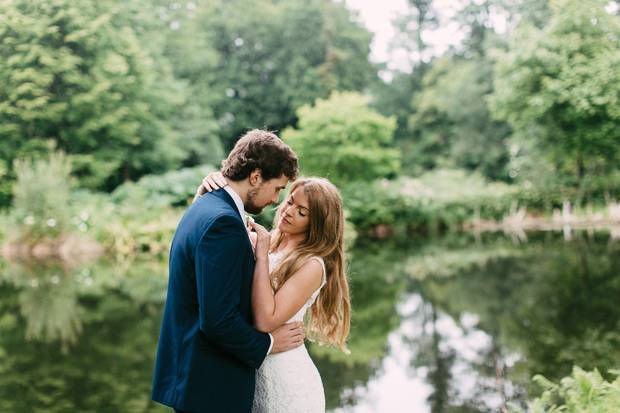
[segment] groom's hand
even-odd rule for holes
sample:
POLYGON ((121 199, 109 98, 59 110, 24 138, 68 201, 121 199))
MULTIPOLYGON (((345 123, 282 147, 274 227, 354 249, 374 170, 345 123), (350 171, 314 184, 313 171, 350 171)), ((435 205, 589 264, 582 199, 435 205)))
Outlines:
POLYGON ((273 346, 270 352, 271 354, 276 353, 284 352, 300 346, 303 344, 306 329, 303 322, 299 321, 282 325, 278 328, 270 333, 274 340, 273 346))

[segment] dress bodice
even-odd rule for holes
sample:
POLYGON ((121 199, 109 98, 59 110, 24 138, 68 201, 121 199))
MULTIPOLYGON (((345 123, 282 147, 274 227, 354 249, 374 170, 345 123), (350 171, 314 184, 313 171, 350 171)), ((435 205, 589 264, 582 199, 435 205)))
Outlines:
MULTIPOLYGON (((321 284, 319 287, 293 317, 287 321, 287 323, 295 321, 303 321, 305 315, 307 310, 315 301, 319 294, 321 289, 326 283, 326 271, 325 264, 322 258, 317 256, 310 257, 320 263, 323 269, 323 279, 321 284)), ((268 260, 269 258, 269 273, 271 273, 278 263, 282 256, 282 254, 278 252, 279 253, 269 253, 268 260)))
MULTIPOLYGON (((320 375, 312 361, 305 346, 303 345, 285 352, 268 354, 263 363, 256 373, 256 385, 253 404, 252 413, 325 413, 325 401, 324 390, 320 375)), ((323 282, 310 298, 288 322, 295 321, 302 321, 307 310, 315 301, 321 289, 326 282, 326 273, 324 261, 319 257, 311 257, 321 263, 323 270, 323 282)), ((269 269, 271 273, 281 258, 281 254, 269 254, 269 269)))

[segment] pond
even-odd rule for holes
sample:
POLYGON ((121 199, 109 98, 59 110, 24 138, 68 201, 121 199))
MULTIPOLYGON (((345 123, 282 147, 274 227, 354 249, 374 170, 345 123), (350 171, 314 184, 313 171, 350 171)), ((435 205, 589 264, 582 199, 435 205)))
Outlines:
MULTIPOLYGON (((438 238, 361 241, 349 251, 354 314, 349 346, 353 354, 346 356, 339 349, 308 345, 324 381, 329 412, 498 412, 504 399, 520 407, 538 391, 529 384, 534 373, 556 380, 570 373, 573 364, 603 372, 620 366, 620 243, 617 230, 573 232, 532 232, 518 234, 476 233, 450 233, 438 238)), ((169 412, 173 411, 150 401, 152 374, 167 284, 167 264, 165 259, 118 262, 108 258, 91 263, 0 261, 0 412, 169 412)))

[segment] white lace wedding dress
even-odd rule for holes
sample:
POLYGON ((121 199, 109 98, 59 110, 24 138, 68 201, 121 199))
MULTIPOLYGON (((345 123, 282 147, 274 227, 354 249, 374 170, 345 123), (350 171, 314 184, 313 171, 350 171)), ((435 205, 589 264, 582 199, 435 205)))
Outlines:
MULTIPOLYGON (((256 385, 252 413, 325 413, 325 402, 324 391, 321 378, 304 345, 291 350, 286 352, 268 355, 256 374, 256 385)), ((306 303, 288 322, 297 321, 302 321, 307 310, 314 302, 326 281, 325 265, 321 257, 311 257, 321 263, 323 270, 323 282, 306 303)), ((280 258, 278 254, 269 254, 269 269, 271 273, 280 258)))

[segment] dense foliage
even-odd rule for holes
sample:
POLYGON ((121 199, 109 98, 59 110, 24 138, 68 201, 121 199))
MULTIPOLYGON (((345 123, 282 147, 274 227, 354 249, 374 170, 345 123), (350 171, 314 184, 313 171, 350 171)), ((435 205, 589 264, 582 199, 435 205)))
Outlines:
MULTIPOLYGON (((285 2, 272 0, 244 1, 230 1, 216 0, 197 6, 195 19, 182 21, 181 31, 186 24, 191 36, 202 38, 204 43, 214 51, 216 64, 205 71, 186 70, 182 75, 189 78, 197 93, 210 99, 209 105, 221 128, 219 134, 225 148, 230 149, 241 134, 251 128, 265 128, 278 131, 296 123, 296 109, 319 98, 327 98, 332 90, 347 90, 362 91, 375 81, 377 69, 369 60, 371 34, 351 19, 351 13, 340 3, 318 0, 285 2)), ((186 49, 188 54, 196 54, 196 49, 186 49)), ((184 55, 181 64, 186 60, 184 55)))
POLYGON ((439 57, 426 33, 443 25, 441 10, 430 0, 410 0, 408 9, 393 22, 397 33, 392 46, 409 59, 410 73, 383 67, 369 61, 371 35, 344 3, 320 0, 283 2, 277 0, 188 2, 169 3, 160 0, 77 2, 12 0, 0 5, 0 105, 0 206, 9 206, 17 173, 13 161, 47 153, 47 141, 52 140, 68 155, 78 187, 110 191, 124 182, 200 164, 217 165, 233 142, 247 129, 259 126, 278 131, 299 151, 303 172, 330 177, 339 184, 405 175, 415 177, 432 170, 461 169, 494 180, 517 184, 529 206, 550 209, 566 198, 581 202, 608 202, 620 194, 618 94, 619 32, 617 3, 600 0, 543 2, 529 0, 472 2, 461 0, 452 21, 460 25, 464 38, 439 57), (495 30, 503 17, 508 32, 495 30), (380 71, 390 79, 383 83, 377 75, 380 71))
POLYGON ((148 172, 176 167, 182 155, 176 147, 176 136, 164 116, 179 104, 174 89, 175 82, 157 56, 145 47, 144 38, 155 33, 152 21, 142 14, 147 2, 89 1, 72 2, 64 0, 44 1, 7 1, 0 4, 0 82, 3 86, 0 92, 0 153, 2 180, 2 203, 6 203, 12 176, 12 161, 17 158, 26 157, 46 150, 48 140, 56 139, 59 148, 72 155, 74 172, 83 187, 97 188, 113 185, 148 172))
POLYGON ((299 120, 297 129, 287 128, 282 134, 282 138, 298 155, 302 173, 325 176, 337 184, 353 182, 370 182, 379 178, 394 177, 399 170, 399 153, 391 147, 395 125, 395 118, 386 118, 368 107, 369 99, 355 93, 341 93, 335 92, 326 100, 317 100, 313 106, 307 105, 300 108, 297 113, 299 120))
POLYGON ((494 93, 491 100, 493 110, 497 117, 508 121, 512 127, 516 136, 528 140, 534 140, 547 152, 551 154, 561 170, 573 171, 578 185, 585 174, 605 174, 617 169, 620 152, 620 74, 617 69, 620 65, 620 22, 617 16, 605 11, 608 1, 590 0, 564 0, 553 3, 551 20, 544 28, 538 29, 529 24, 523 24, 512 37, 508 51, 499 55, 494 93))
POLYGON ((217 165, 225 152, 246 129, 255 127, 279 130, 296 122, 295 111, 301 106, 326 97, 335 89, 361 91, 376 80, 377 68, 368 59, 371 34, 349 18, 351 13, 338 2, 326 7, 323 1, 281 3, 274 0, 195 3, 168 3, 146 0, 127 2, 116 0, 68 2, 64 0, 44 1, 14 0, 0 4, 0 114, 0 205, 9 206, 15 177, 13 160, 45 153, 48 140, 54 140, 70 157, 80 187, 110 191, 124 181, 137 179, 146 173, 162 173, 179 167, 208 163, 217 165))
POLYGON ((532 401, 531 408, 532 413, 544 413, 579 412, 586 411, 592 413, 604 413, 616 411, 620 405, 620 371, 616 370, 609 371, 617 377, 613 381, 609 382, 604 379, 597 369, 587 371, 575 366, 571 375, 563 378, 558 385, 540 375, 535 376, 534 381, 545 390, 542 395, 532 401))
POLYGON ((500 180, 508 180, 508 172, 506 167, 509 155, 506 146, 506 141, 510 131, 505 122, 498 122, 491 119, 484 97, 492 91, 492 80, 493 64, 487 59, 457 59, 445 57, 438 60, 432 69, 424 77, 423 88, 413 101, 414 112, 409 119, 409 124, 417 137, 409 168, 428 169, 443 167, 461 168, 479 171, 489 178, 500 180))
MULTIPOLYGON (((567 199, 578 204, 605 204, 620 196, 618 94, 616 64, 620 62, 618 9, 600 0, 547 2, 467 2, 454 17, 466 38, 438 58, 423 32, 438 27, 441 15, 431 0, 410 1, 408 10, 395 21, 397 34, 393 47, 407 52, 412 73, 391 70, 392 82, 381 82, 377 76, 380 66, 368 61, 371 35, 340 2, 225 1, 170 3, 156 0, 83 2, 14 0, 0 4, 0 79, 5 86, 0 92, 0 205, 9 206, 11 198, 26 190, 13 185, 33 159, 49 157, 48 144, 52 140, 66 155, 79 195, 76 209, 89 209, 89 221, 116 222, 104 205, 113 203, 119 212, 143 208, 152 211, 185 206, 202 172, 214 169, 238 136, 249 127, 275 128, 298 153, 303 173, 329 177, 340 187, 346 199, 350 222, 360 231, 371 234, 377 226, 399 227, 414 231, 458 226, 475 218, 501 219, 514 203, 550 213, 567 199), (498 9, 504 14, 509 31, 504 35, 494 30, 498 9), (86 194, 83 189, 112 191, 124 183, 109 199, 86 194), (449 201, 440 194, 456 194, 449 201), (420 195, 420 187, 433 195, 420 195)), ((17 200, 13 206, 29 217, 33 213, 17 200)), ((130 224, 129 214, 119 226, 130 224)), ((79 211, 64 213, 75 218, 79 211)))

